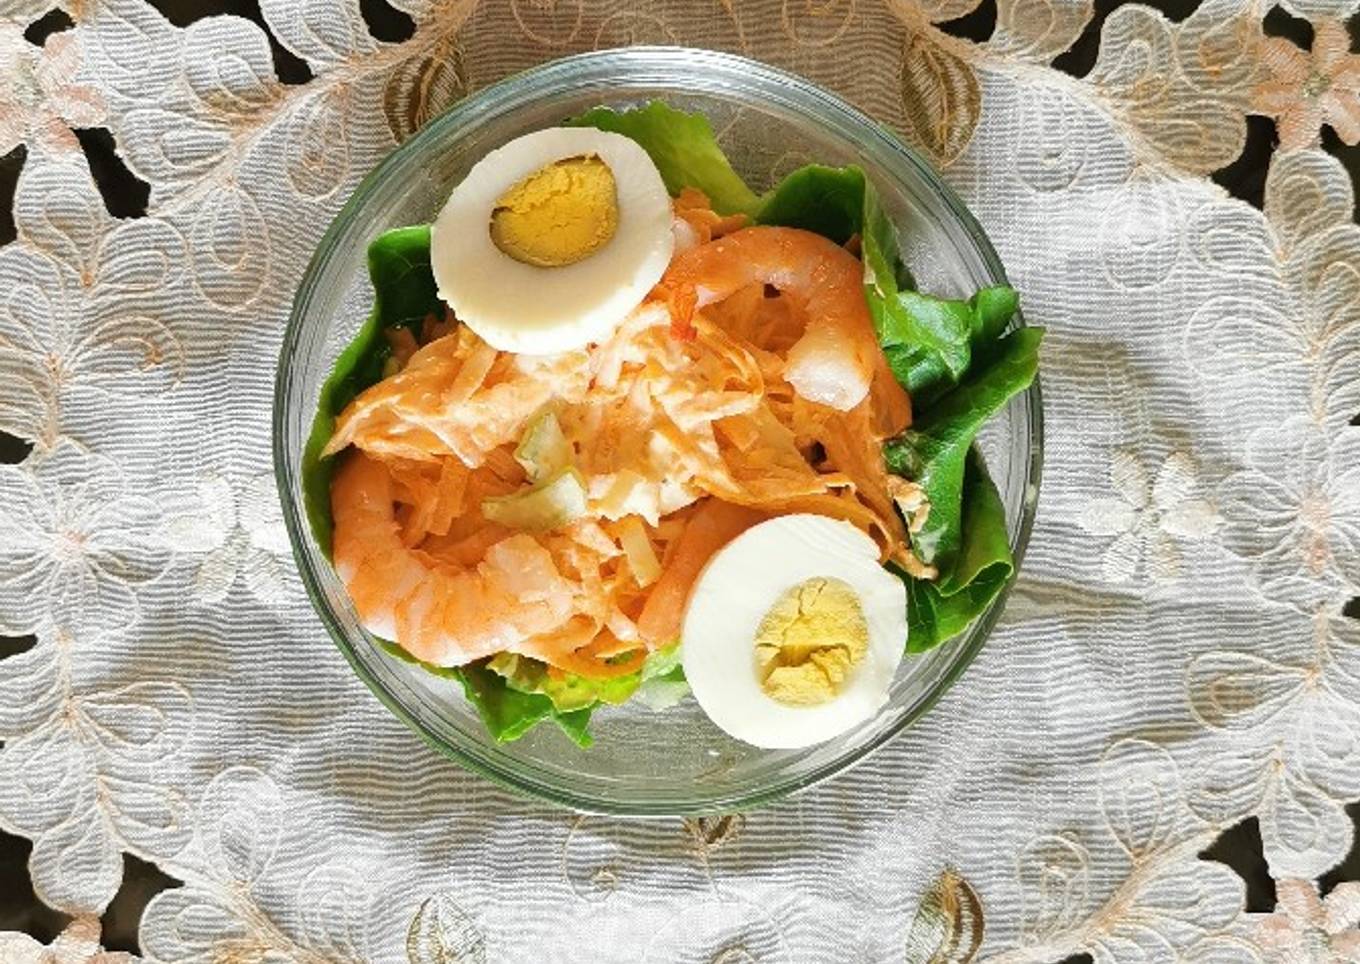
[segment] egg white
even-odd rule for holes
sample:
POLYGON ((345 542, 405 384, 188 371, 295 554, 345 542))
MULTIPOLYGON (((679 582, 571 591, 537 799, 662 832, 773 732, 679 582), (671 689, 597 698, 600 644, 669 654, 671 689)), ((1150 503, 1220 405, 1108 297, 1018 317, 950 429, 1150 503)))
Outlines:
POLYGON ((549 128, 522 136, 483 157, 453 191, 431 228, 431 264, 440 295, 459 319, 492 346, 507 352, 548 354, 577 349, 606 338, 658 281, 670 260, 674 245, 671 200, 652 160, 636 142, 622 135, 588 128, 549 128), (545 166, 563 159, 595 154, 610 168, 616 185, 618 221, 614 235, 601 248, 579 262, 561 267, 539 267, 519 262, 495 247, 489 228, 496 203, 508 189, 545 166))
POLYGON ((750 528, 717 553, 702 572, 692 592, 682 628, 682 659, 685 674, 697 702, 714 723, 733 737, 762 748, 797 748, 827 740, 874 716, 886 701, 889 687, 904 654, 907 629, 907 600, 904 582, 879 564, 876 542, 849 523, 817 515, 799 514, 777 517, 750 528), (863 659, 853 668, 839 693, 826 703, 812 706, 787 705, 772 698, 761 689, 754 642, 761 620, 786 591, 815 576, 835 578, 846 583, 857 593, 868 628, 868 647, 863 659))

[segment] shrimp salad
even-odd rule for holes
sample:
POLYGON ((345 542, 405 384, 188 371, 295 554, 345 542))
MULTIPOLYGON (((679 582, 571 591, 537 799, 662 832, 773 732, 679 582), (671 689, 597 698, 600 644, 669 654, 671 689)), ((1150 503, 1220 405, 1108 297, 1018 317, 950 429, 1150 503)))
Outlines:
POLYGON ((374 311, 323 388, 303 467, 308 518, 363 624, 393 656, 415 662, 461 686, 496 740, 513 740, 546 720, 586 747, 592 712, 631 700, 658 712, 689 697, 729 736, 763 748, 802 747, 833 738, 878 714, 904 661, 966 630, 1014 576, 1004 508, 973 441, 983 423, 1035 378, 1041 331, 1012 325, 1018 296, 1002 285, 958 301, 918 291, 872 184, 858 167, 807 166, 758 195, 729 166, 705 118, 655 102, 625 112, 603 108, 508 143, 471 168, 432 223, 386 232, 369 247, 374 311))

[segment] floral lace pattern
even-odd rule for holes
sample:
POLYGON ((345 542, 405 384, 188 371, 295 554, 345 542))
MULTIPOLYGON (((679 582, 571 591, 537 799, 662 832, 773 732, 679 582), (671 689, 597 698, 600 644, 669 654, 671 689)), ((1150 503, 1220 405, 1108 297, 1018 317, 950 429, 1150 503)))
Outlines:
POLYGON ((40 49, 25 41, 20 24, 11 22, 0 23, 0 69, 9 80, 6 90, 0 91, 0 155, 6 154, 21 144, 32 144, 35 149, 51 152, 72 152, 79 148, 71 128, 96 126, 105 120, 104 102, 96 89, 73 82, 80 62, 76 39, 68 34, 51 36, 40 49))
POLYGON ((1282 149, 1291 150, 1308 146, 1316 141, 1323 123, 1331 126, 1346 144, 1360 143, 1360 58, 1349 53, 1350 39, 1345 23, 1326 19, 1317 25, 1311 57, 1283 38, 1268 38, 1261 43, 1262 58, 1271 78, 1258 85, 1253 94, 1252 107, 1254 111, 1275 118, 1282 149))
POLYGON ((262 22, 311 80, 285 84, 263 29, 235 15, 174 24, 146 0, 60 0, 73 25, 33 44, 24 34, 52 5, 24 0, 0 6, 0 153, 24 150, 12 211, 16 240, 0 248, 0 429, 34 444, 22 463, 0 467, 0 633, 34 642, 0 661, 0 827, 33 841, 29 872, 39 898, 76 918, 52 944, 0 933, 0 960, 115 963, 129 958, 101 951, 97 918, 118 891, 126 852, 154 862, 183 883, 154 897, 140 923, 146 960, 487 962, 495 960, 740 961, 1054 961, 1083 951, 1099 962, 1348 960, 1357 957, 1355 885, 1320 894, 1313 883, 1354 846, 1346 805, 1360 798, 1360 623, 1344 611, 1360 587, 1360 244, 1350 177, 1319 145, 1324 126, 1349 143, 1360 137, 1360 82, 1345 30, 1356 0, 1288 0, 1284 9, 1314 25, 1310 49, 1264 33, 1262 4, 1206 0, 1180 22, 1133 3, 1106 16, 1093 68, 1077 79, 1051 66, 1095 16, 1090 0, 997 0, 995 30, 980 41, 950 32, 978 0, 392 0, 412 23, 407 40, 376 40, 355 0, 260 0, 262 22), (851 774, 745 817, 619 822, 552 811, 506 795, 433 755, 383 710, 331 650, 293 574, 269 474, 268 415, 277 345, 293 287, 324 228, 365 172, 442 108, 497 78, 566 52, 647 41, 721 47, 782 65, 840 93, 933 157, 993 237, 1034 322, 1045 324, 1047 455, 1037 529, 1006 619, 968 674, 924 720, 851 774), (1240 879, 1199 855, 1225 828, 1254 817, 1279 897, 1273 914, 1246 913, 1240 879), (74 131, 105 125, 128 169, 151 186, 145 217, 110 217, 74 131), (1241 154, 1250 113, 1273 118, 1278 135, 1261 210, 1229 197, 1206 177, 1241 154))
POLYGON ((1360 961, 1360 884, 1349 882, 1339 885, 1325 900, 1320 899, 1312 882, 1287 878, 1278 884, 1280 911, 1261 919, 1257 927, 1257 940, 1260 945, 1277 953, 1278 959, 1289 964, 1309 964, 1314 961, 1360 961))
POLYGON ((1124 451, 1113 456, 1110 478, 1120 498, 1094 500, 1079 516, 1080 525, 1094 536, 1116 536, 1102 557, 1102 574, 1113 583, 1136 580, 1141 566, 1146 566, 1150 581, 1164 582, 1178 578, 1184 570, 1177 539, 1200 540, 1211 536, 1220 522, 1211 504, 1191 496, 1196 488, 1195 470, 1183 453, 1174 453, 1166 459, 1151 481, 1135 457, 1124 451))

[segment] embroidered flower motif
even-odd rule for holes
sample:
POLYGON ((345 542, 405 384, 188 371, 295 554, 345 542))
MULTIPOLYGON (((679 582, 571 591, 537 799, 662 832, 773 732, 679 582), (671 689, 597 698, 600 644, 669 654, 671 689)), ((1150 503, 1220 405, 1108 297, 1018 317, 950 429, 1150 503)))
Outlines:
POLYGON ((182 269, 185 241, 169 224, 152 217, 119 222, 108 215, 82 154, 25 164, 15 193, 14 214, 19 240, 0 249, 0 427, 48 447, 86 421, 105 425, 111 396, 147 396, 167 388, 178 379, 183 359, 182 346, 162 320, 176 311, 176 306, 159 303, 182 269))
POLYGON ((1286 879, 1277 882, 1277 911, 1261 920, 1255 930, 1255 942, 1270 954, 1270 960, 1283 964, 1332 964, 1360 961, 1360 882, 1342 882, 1324 899, 1320 898, 1314 883, 1308 880, 1286 879))
POLYGON ((1221 522, 1212 504, 1192 496, 1197 486, 1194 467, 1189 458, 1179 452, 1170 454, 1151 481, 1136 455, 1121 451, 1112 458, 1111 480, 1119 499, 1100 499, 1088 504, 1077 521, 1091 535, 1116 537, 1102 556, 1102 575, 1110 582, 1132 581, 1142 565, 1153 580, 1163 581, 1178 577, 1182 568, 1181 554, 1176 539, 1201 540, 1212 534, 1221 522))
POLYGON ((1258 589, 1268 598, 1308 610, 1320 600, 1343 598, 1360 588, 1360 433, 1348 430, 1333 440, 1306 419, 1295 419, 1280 426, 1261 429, 1247 441, 1246 468, 1225 480, 1219 495, 1226 520, 1225 545, 1249 563, 1258 589))
POLYGON ((1340 161, 1318 148, 1274 154, 1266 180, 1263 215, 1236 202, 1205 204, 1191 216, 1189 250, 1206 269, 1204 298, 1185 323, 1183 345, 1186 359, 1209 383, 1212 394, 1230 413, 1252 414, 1257 425, 1274 425, 1304 414, 1316 427, 1333 434, 1344 432, 1360 409, 1360 379, 1354 378, 1356 353, 1360 346, 1360 326, 1355 324, 1357 266, 1352 178, 1340 161))
POLYGON ((284 598, 288 587, 279 560, 290 547, 271 475, 263 474, 236 485, 219 475, 207 475, 199 482, 196 507, 192 511, 169 519, 161 532, 167 544, 177 551, 206 553, 194 577, 195 593, 205 603, 216 603, 224 600, 239 577, 247 590, 263 603, 276 604, 284 598))
POLYGON ((125 952, 109 952, 100 947, 101 927, 99 920, 93 917, 77 917, 48 945, 44 945, 27 934, 16 932, 0 932, 0 959, 13 964, 134 964, 139 959, 125 952))
POLYGON ((135 586, 160 574, 166 555, 151 543, 157 512, 153 502, 130 493, 115 463, 65 442, 52 451, 19 465, 0 466, 0 623, 29 633, 49 623, 78 636, 116 629, 135 621, 139 607, 135 586))
POLYGON ((1316 25, 1312 51, 1307 53, 1287 39, 1272 36, 1261 41, 1260 59, 1271 75, 1270 79, 1258 84, 1252 96, 1252 112, 1275 118, 1282 150, 1303 148, 1317 140, 1323 123, 1329 125, 1345 143, 1353 145, 1360 141, 1360 57, 1350 53, 1348 28, 1340 20, 1324 20, 1316 25))
POLYGON ((186 689, 175 683, 145 680, 117 687, 83 689, 77 681, 89 671, 70 658, 72 643, 59 643, 43 655, 57 663, 61 687, 44 720, 23 733, 5 732, 0 757, 0 822, 34 841, 28 867, 38 897, 51 906, 73 913, 101 914, 117 891, 123 874, 122 853, 131 847, 168 858, 178 854, 191 836, 184 794, 174 788, 183 781, 181 745, 189 738, 192 702, 186 689))
POLYGON ((1192 714, 1203 726, 1229 737, 1220 753, 1200 759, 1194 773, 1196 786, 1189 800, 1192 809, 1212 825, 1227 826, 1249 815, 1258 816, 1264 853, 1275 873, 1302 878, 1317 877, 1342 859, 1351 847, 1355 829, 1344 807, 1360 793, 1360 623, 1323 604, 1309 616, 1279 608, 1268 618, 1261 609, 1248 610, 1220 630, 1225 637, 1260 642, 1262 655, 1227 649, 1195 655, 1186 669, 1187 695, 1192 714))
POLYGON ((143 954, 154 961, 359 962, 399 959, 414 964, 487 964, 486 945, 477 921, 449 893, 432 894, 409 876, 402 878, 413 887, 401 887, 391 859, 357 853, 318 855, 296 796, 260 768, 234 765, 214 774, 195 805, 194 847, 180 859, 197 870, 183 886, 162 890, 145 906, 138 931, 143 954), (299 912, 284 924, 270 914, 282 901, 299 912))
POLYGON ((7 82, 0 86, 0 156, 23 144, 53 152, 79 151, 79 144, 71 129, 97 126, 105 120, 105 103, 95 89, 74 82, 80 63, 80 53, 74 33, 63 31, 49 36, 41 48, 26 41, 18 24, 0 22, 0 74, 7 82))

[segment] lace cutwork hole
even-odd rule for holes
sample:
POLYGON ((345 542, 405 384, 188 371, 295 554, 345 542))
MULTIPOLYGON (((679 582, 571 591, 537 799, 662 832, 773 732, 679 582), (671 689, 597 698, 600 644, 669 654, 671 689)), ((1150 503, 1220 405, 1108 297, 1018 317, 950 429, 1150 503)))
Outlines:
POLYGON ((136 955, 142 954, 138 939, 138 931, 143 911, 153 897, 168 889, 182 887, 183 882, 165 873, 158 867, 133 855, 124 853, 124 868, 122 884, 102 916, 102 944, 107 951, 124 951, 136 955))
POLYGON ((27 153, 26 146, 21 144, 8 153, 0 157, 0 247, 16 239, 16 226, 13 213, 13 203, 18 181, 27 153))
MULTIPOLYGON (((1091 17, 1084 30, 1068 49, 1059 54, 1051 63, 1054 68, 1075 77, 1085 77, 1094 66, 1099 55, 1103 23, 1115 9, 1126 4, 1127 0, 1095 0, 1091 17)), ((1196 0, 1164 0, 1155 7, 1172 22, 1183 20, 1198 6, 1196 0)))
POLYGON ((1201 6, 1200 0, 1162 0, 1153 6, 1173 23, 1183 22, 1201 6))
POLYGON ((54 8, 28 26, 23 33, 24 38, 29 42, 37 46, 42 46, 45 40, 53 34, 70 29, 74 26, 74 22, 62 9, 54 8))
POLYGON ((0 831, 0 895, 5 896, 0 902, 0 931, 20 931, 45 944, 51 942, 74 918, 48 907, 36 897, 28 872, 28 861, 32 848, 31 841, 0 831))
POLYGON ((32 649, 36 644, 36 636, 29 635, 16 637, 0 636, 0 660, 19 655, 32 649))
POLYGON ((1236 873, 1245 883, 1245 911, 1268 914, 1275 909, 1277 901, 1275 884, 1265 858, 1258 817, 1250 817, 1223 831, 1211 845, 1199 854, 1200 859, 1224 864, 1236 873))
POLYGON ((1075 77, 1083 77, 1088 74, 1095 64, 1099 53, 1101 30, 1105 19, 1120 4, 1115 0, 1096 0, 1090 21, 1075 42, 1053 60, 1052 66, 1056 69, 1075 77))
POLYGON ((1288 38, 1305 50, 1311 49, 1314 37, 1313 25, 1307 20, 1295 17, 1282 7, 1274 6, 1266 13, 1262 23, 1263 32, 1268 36, 1288 38))
POLYGON ((414 35, 416 27, 414 20, 406 13, 395 8, 385 0, 359 0, 359 11, 370 33, 376 40, 394 43, 404 42, 414 35))
POLYGON ((17 464, 23 462, 31 452, 34 446, 33 442, 5 432, 0 431, 0 464, 17 464))
POLYGON ((963 17, 934 24, 941 30, 953 36, 983 44, 991 37, 995 29, 997 20, 997 7, 996 0, 984 0, 977 8, 963 17))
POLYGON ((1249 204, 1258 210, 1263 207, 1267 172, 1271 155, 1276 147, 1276 133, 1274 124, 1269 118, 1249 114, 1246 118, 1246 138, 1243 151, 1240 156, 1227 166, 1213 173, 1211 179, 1225 189, 1232 196, 1249 204))
POLYGON ((131 172, 118 154, 112 133, 105 127, 73 130, 88 161, 93 178, 109 214, 117 218, 136 218, 145 216, 151 186, 131 172))

